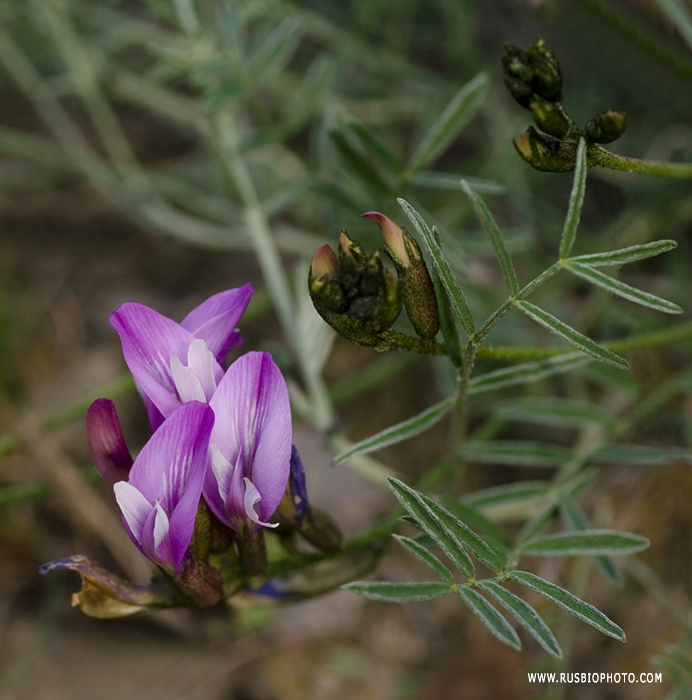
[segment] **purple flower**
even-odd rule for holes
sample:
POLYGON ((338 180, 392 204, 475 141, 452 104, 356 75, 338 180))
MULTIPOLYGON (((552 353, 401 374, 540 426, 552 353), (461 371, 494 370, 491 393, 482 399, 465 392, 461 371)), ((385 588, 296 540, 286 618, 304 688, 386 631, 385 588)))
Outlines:
POLYGON ((208 402, 223 375, 221 363, 231 348, 242 342, 236 327, 249 302, 253 286, 247 284, 239 288, 228 290, 212 296, 189 313, 180 324, 144 305, 129 302, 122 305, 110 316, 111 324, 120 337, 126 362, 135 379, 147 409, 151 425, 154 430, 183 403, 193 400, 208 402))
POLYGON ((269 520, 276 510, 286 490, 290 468, 292 432, 289 397, 284 377, 267 352, 248 352, 230 366, 210 400, 210 404, 215 414, 215 421, 210 440, 210 453, 211 465, 207 472, 204 488, 204 497, 214 513, 220 520, 237 532, 253 534, 262 526, 267 526, 269 520))
POLYGON ((135 460, 129 475, 129 480, 115 483, 114 492, 130 537, 144 555, 176 577, 182 573, 186 554, 192 535, 208 462, 209 439, 214 421, 213 411, 205 403, 189 401, 167 418, 145 445, 135 460))
POLYGON ((87 412, 86 420, 88 444, 92 460, 107 483, 112 486, 119 481, 127 480, 133 461, 125 442, 113 401, 101 397, 92 403, 87 412))

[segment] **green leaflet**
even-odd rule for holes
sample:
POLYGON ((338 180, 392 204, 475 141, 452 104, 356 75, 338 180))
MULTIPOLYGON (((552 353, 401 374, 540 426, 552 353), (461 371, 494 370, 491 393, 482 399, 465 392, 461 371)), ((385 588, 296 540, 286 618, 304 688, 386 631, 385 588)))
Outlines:
POLYGON ((570 258, 570 262, 577 262, 592 267, 621 265, 653 257, 677 247, 677 242, 673 240, 662 240, 644 244, 631 246, 616 250, 608 251, 603 253, 589 254, 577 256, 570 258))
POLYGON ((524 362, 513 366, 492 371, 472 378, 469 384, 469 395, 474 395, 512 386, 530 383, 583 366, 592 361, 582 353, 563 353, 545 360, 524 362))
POLYGON ((560 258, 567 258, 571 251, 577 232, 584 199, 587 169, 586 162, 586 144, 584 139, 580 139, 577 151, 575 166, 573 185, 571 193, 566 217, 561 238, 559 253, 560 258))
POLYGON ((378 581, 374 582, 354 582, 343 585, 342 589, 350 591, 376 601, 402 603, 416 601, 429 600, 450 593, 451 589, 448 584, 437 582, 397 582, 378 581))
POLYGON ((394 538, 399 542, 423 563, 431 569, 442 581, 450 586, 454 584, 454 579, 453 575, 446 566, 425 547, 413 539, 404 536, 394 535, 394 538))
POLYGON ((466 586, 460 586, 457 592, 462 599, 490 631, 494 635, 501 641, 516 650, 521 649, 521 643, 516 632, 498 610, 493 606, 477 591, 466 586))
POLYGON ((562 653, 559 645, 552 632, 533 607, 495 581, 486 580, 478 582, 479 587, 490 594, 494 598, 526 629, 547 652, 557 658, 562 658, 562 653))
POLYGON ((522 571, 512 571, 509 575, 511 579, 515 580, 546 598, 571 614, 594 627, 604 634, 625 643, 626 636, 623 630, 597 609, 566 590, 531 573, 522 571))
POLYGON ((397 498, 419 525, 434 541, 457 567, 470 579, 475 575, 475 568, 457 532, 440 519, 435 511, 430 506, 426 497, 394 478, 388 478, 389 486, 397 498))
POLYGON ((642 291, 585 264, 573 261, 569 261, 564 267, 577 276, 614 294, 633 302, 656 310, 664 313, 679 314, 684 311, 679 305, 649 293, 642 291))
POLYGON ((592 529, 588 530, 554 533, 535 537, 525 542, 521 549, 523 554, 528 555, 555 556, 578 555, 620 555, 636 553, 645 549, 649 546, 649 539, 634 534, 605 529, 592 529))
POLYGON ((425 495, 409 487, 399 480, 389 477, 387 480, 390 487, 399 500, 420 525, 440 546, 443 550, 470 579, 474 572, 473 565, 466 554, 467 550, 494 572, 502 570, 504 558, 462 522, 446 509, 425 495), (460 558, 459 552, 464 553, 460 558))
POLYGON ((478 194, 474 192, 466 181, 462 179, 461 187, 470 199, 472 203, 477 216, 483 226, 489 235, 495 249, 498 260, 511 296, 517 295, 519 289, 519 284, 513 264, 504 242, 501 232, 491 213, 483 201, 478 194))
MULTIPOLYGON (((581 531, 591 529, 589 521, 572 494, 567 492, 561 492, 559 501, 560 513, 564 523, 569 529, 581 531)), ((609 556, 603 555, 591 556, 591 561, 601 574, 614 585, 618 586, 622 586, 622 579, 613 561, 609 556)))
POLYGON ((616 366, 622 369, 628 369, 629 365, 626 360, 607 349, 599 345, 594 341, 574 329, 542 309, 526 301, 517 301, 516 306, 530 318, 573 345, 579 348, 585 353, 596 359, 616 366))

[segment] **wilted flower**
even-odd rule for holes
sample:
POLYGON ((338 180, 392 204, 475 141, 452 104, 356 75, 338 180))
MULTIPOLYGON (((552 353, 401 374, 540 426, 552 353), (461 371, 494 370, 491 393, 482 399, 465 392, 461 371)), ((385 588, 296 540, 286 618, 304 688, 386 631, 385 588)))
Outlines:
POLYGON ((247 284, 239 288, 228 290, 212 296, 187 315, 180 324, 146 306, 130 302, 124 304, 111 315, 111 323, 121 339, 125 360, 134 377, 147 409, 151 425, 154 430, 183 403, 192 400, 208 402, 223 374, 222 362, 230 349, 241 342, 236 326, 246 308, 252 293, 251 285, 247 284))
POLYGON ((115 497, 122 512, 125 525, 130 537, 143 554, 176 578, 182 574, 187 551, 192 535, 208 462, 209 439, 214 421, 214 413, 208 405, 195 401, 185 403, 167 419, 144 446, 134 462, 127 481, 120 481, 114 484, 115 497))

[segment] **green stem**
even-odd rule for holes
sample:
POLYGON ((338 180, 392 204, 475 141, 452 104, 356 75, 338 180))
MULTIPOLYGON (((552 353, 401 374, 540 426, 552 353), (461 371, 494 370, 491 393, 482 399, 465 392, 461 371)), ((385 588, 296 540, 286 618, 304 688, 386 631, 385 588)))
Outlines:
POLYGON ((675 178, 692 178, 692 163, 683 163, 637 159, 615 154, 597 145, 590 145, 588 151, 589 165, 599 165, 614 170, 633 173, 654 175, 675 178))
POLYGON ((391 329, 389 329, 377 335, 379 342, 374 346, 377 351, 388 351, 394 349, 399 349, 420 354, 437 355, 447 355, 447 350, 446 346, 431 338, 423 338, 407 335, 391 329))
POLYGON ((240 137, 233 113, 228 109, 218 112, 213 119, 212 127, 208 135, 228 177, 237 190, 244 205, 244 217, 248 235, 252 242, 271 298, 283 330, 293 347, 309 394, 312 400, 312 419, 318 429, 326 430, 334 424, 334 413, 325 385, 309 358, 305 343, 296 323, 296 314, 291 301, 291 292, 269 222, 264 211, 252 177, 239 147, 240 137))

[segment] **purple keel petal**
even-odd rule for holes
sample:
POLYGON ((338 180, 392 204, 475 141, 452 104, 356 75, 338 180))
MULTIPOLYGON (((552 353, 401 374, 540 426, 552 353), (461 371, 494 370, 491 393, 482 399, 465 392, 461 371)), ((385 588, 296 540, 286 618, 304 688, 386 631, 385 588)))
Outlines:
POLYGON ((86 421, 89 449, 92 460, 107 483, 112 486, 117 482, 127 480, 133 460, 127 447, 113 402, 102 397, 93 402, 87 412, 86 421))
POLYGON ((181 573, 185 554, 191 538, 207 465, 209 439, 214 419, 213 411, 207 404, 193 401, 185 404, 168 418, 145 445, 135 461, 127 483, 121 482, 115 485, 116 495, 128 530, 135 544, 151 559, 177 575, 181 573))
POLYGON ((230 366, 210 402, 217 418, 210 442, 216 444, 229 466, 240 472, 226 478, 209 470, 205 486, 205 496, 218 517, 233 527, 241 520, 247 523, 249 519, 244 507, 232 506, 232 512, 219 513, 221 502, 227 505, 244 503, 244 493, 219 493, 219 483, 228 488, 230 484, 238 484, 240 477, 249 479, 261 497, 253 506, 261 521, 267 522, 275 511, 284 494, 289 476, 292 432, 289 397, 285 381, 280 371, 268 353, 250 352, 240 358, 230 366))
POLYGON ((183 320, 180 325, 192 333, 196 337, 204 340, 218 362, 223 362, 230 349, 241 342, 236 326, 246 309, 253 291, 252 287, 249 283, 237 288, 228 290, 212 296, 190 312, 183 320))

